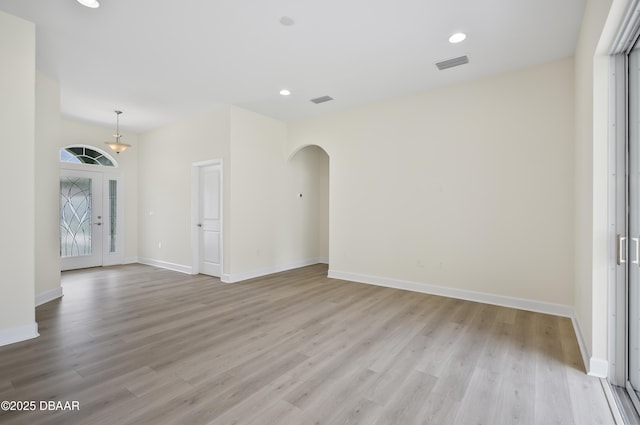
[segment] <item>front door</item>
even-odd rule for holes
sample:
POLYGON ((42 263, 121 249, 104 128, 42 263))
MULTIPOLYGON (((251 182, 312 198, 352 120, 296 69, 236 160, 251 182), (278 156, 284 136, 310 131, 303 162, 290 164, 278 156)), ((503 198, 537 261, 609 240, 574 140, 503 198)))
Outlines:
POLYGON ((61 267, 64 270, 101 266, 103 262, 103 226, 105 222, 103 212, 103 188, 102 173, 74 170, 61 170, 60 179, 60 245, 61 267))

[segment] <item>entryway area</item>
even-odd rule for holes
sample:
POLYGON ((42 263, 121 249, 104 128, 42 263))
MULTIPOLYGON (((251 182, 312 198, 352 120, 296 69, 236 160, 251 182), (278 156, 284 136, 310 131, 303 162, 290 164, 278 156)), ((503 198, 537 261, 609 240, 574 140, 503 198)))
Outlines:
POLYGON ((123 225, 124 208, 120 194, 122 190, 122 177, 117 168, 117 162, 105 152, 93 147, 77 145, 60 149, 60 248, 61 270, 67 270, 117 264, 121 263, 123 258, 123 225))

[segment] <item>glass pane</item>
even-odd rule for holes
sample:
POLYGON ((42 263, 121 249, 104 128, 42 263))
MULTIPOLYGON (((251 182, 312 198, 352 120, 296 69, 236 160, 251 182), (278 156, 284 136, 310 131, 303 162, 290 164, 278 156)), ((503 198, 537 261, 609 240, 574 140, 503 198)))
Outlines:
MULTIPOLYGON (((629 257, 634 258, 639 255, 637 251, 640 248, 636 242, 640 236, 640 51, 637 44, 629 55, 629 83, 628 138, 629 172, 629 184, 628 188, 629 206, 629 215, 628 230, 631 244, 629 250, 629 257)), ((628 369, 629 381, 635 393, 639 396, 640 383, 640 265, 635 261, 629 262, 628 275, 628 369)))
POLYGON ((78 158, 84 163, 98 165, 97 161, 93 158, 86 156, 79 156, 78 158))
POLYGON ((76 157, 76 156, 65 149, 61 149, 60 152, 60 161, 63 162, 80 163, 80 162, 76 157))
POLYGON ((69 257, 90 255, 92 251, 91 242, 91 223, 92 219, 91 214, 91 178, 67 177, 61 177, 60 182, 60 242, 61 240, 60 253, 61 257, 69 257))
POLYGON ((105 166, 113 166, 112 162, 106 157, 101 155, 95 159, 102 165, 105 166))
POLYGON ((72 147, 67 149, 68 151, 76 156, 80 156, 84 154, 84 148, 82 147, 72 147))
POLYGON ((110 248, 110 252, 112 253, 116 252, 117 222, 117 180, 109 180, 109 230, 110 248))

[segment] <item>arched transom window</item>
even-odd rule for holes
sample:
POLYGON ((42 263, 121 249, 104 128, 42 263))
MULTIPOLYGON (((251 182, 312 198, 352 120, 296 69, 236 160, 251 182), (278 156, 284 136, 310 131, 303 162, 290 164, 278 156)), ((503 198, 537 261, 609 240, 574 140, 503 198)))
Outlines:
POLYGON ((83 164, 89 164, 110 167, 117 167, 117 162, 110 156, 106 153, 96 148, 79 145, 75 145, 60 149, 60 162, 83 164))

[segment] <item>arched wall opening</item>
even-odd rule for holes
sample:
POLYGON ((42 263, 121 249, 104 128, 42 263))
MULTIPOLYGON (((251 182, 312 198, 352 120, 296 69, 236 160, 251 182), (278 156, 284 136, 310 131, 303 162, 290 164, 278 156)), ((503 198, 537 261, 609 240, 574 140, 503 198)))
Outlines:
POLYGON ((295 203, 292 209, 292 225, 296 227, 295 233, 298 237, 299 248, 305 253, 306 258, 314 259, 319 263, 329 263, 329 233, 330 212, 329 205, 330 159, 328 153, 322 148, 316 145, 307 145, 293 152, 289 158, 292 172, 292 177, 291 181, 294 186, 295 203))

